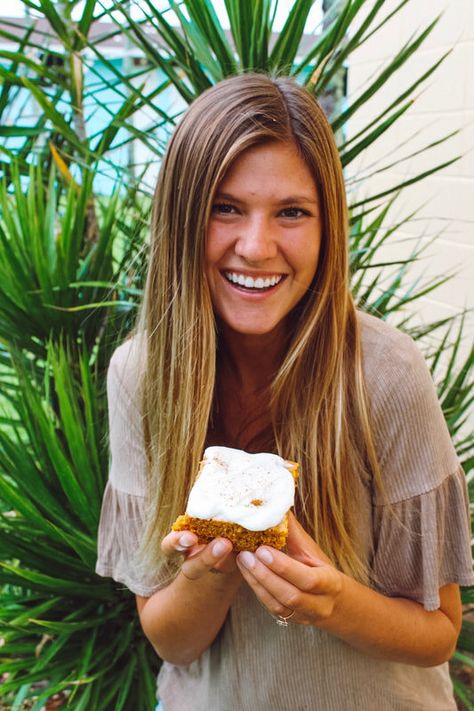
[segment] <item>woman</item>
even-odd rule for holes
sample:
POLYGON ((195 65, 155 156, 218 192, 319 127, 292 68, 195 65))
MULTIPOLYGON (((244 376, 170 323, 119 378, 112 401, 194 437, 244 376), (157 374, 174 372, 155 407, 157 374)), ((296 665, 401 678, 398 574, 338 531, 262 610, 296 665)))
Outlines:
POLYGON ((103 505, 97 572, 123 582, 136 594, 142 628, 164 663, 157 683, 164 711, 313 710, 456 709, 446 663, 454 650, 461 623, 459 585, 472 583, 465 484, 426 366, 411 340, 377 319, 355 311, 348 287, 347 214, 342 169, 329 125, 313 97, 290 80, 251 74, 224 80, 195 101, 176 130, 163 161, 155 197, 150 262, 141 321, 136 335, 115 351, 108 374, 112 467, 103 505), (286 552, 265 547, 236 555, 225 538, 201 547, 192 532, 169 532, 177 515, 182 513, 204 447, 213 443, 253 451, 273 451, 302 465, 286 552))

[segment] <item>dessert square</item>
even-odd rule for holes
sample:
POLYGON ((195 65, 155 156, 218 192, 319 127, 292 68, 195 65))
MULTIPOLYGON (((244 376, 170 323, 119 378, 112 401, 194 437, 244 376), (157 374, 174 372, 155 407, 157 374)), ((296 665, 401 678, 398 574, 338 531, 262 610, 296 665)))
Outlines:
POLYGON ((263 544, 279 549, 285 546, 288 533, 288 511, 294 505, 295 485, 298 474, 298 464, 271 453, 250 454, 241 450, 224 447, 210 447, 205 450, 198 475, 190 493, 185 514, 178 517, 172 527, 174 531, 189 530, 198 536, 200 543, 206 543, 217 537, 225 537, 231 541, 236 551, 246 550, 253 551, 263 544))

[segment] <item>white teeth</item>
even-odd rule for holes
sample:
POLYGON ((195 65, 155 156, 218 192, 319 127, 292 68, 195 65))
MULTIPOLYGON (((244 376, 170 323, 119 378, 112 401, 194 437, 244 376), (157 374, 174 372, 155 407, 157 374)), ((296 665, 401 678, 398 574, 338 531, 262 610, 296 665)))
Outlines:
POLYGON ((280 282, 282 278, 282 275, 277 275, 265 278, 259 277, 255 278, 241 274, 237 274, 232 272, 225 272, 226 279, 233 283, 249 289, 259 289, 268 288, 274 286, 280 282))

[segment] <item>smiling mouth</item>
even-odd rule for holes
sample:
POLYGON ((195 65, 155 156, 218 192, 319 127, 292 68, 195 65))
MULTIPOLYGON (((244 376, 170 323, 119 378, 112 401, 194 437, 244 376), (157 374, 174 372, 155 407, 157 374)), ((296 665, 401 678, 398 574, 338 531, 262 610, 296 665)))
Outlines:
POLYGON ((225 271, 223 274, 224 278, 233 285, 249 291, 267 291, 277 286, 283 279, 285 275, 281 274, 268 277, 258 277, 254 278, 248 275, 225 271))

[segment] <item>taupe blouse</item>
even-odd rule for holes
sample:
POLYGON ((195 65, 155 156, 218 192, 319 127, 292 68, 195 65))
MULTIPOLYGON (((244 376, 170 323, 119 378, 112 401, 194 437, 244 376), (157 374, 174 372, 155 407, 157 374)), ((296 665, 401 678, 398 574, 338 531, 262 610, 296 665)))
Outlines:
MULTIPOLYGON (((360 313, 365 376, 375 422, 378 453, 384 476, 386 501, 375 498, 370 482, 354 483, 354 496, 358 503, 360 529, 379 591, 387 596, 403 596, 417 601, 430 611, 439 608, 439 588, 448 583, 473 584, 466 482, 453 447, 427 366, 412 340, 380 320, 360 313)), ((186 667, 163 663, 158 679, 158 693, 165 711, 289 711, 446 711, 456 709, 447 664, 426 668, 374 659, 319 629, 294 624, 282 629, 258 602, 249 588, 243 583, 216 640, 197 661, 186 667)), ((118 348, 112 357, 108 378, 111 462, 110 476, 104 496, 99 536, 97 574, 114 578, 139 596, 150 596, 166 583, 163 572, 158 569, 142 575, 136 564, 136 552, 142 529, 145 490, 143 436, 136 392, 138 340, 134 338, 118 348)))

